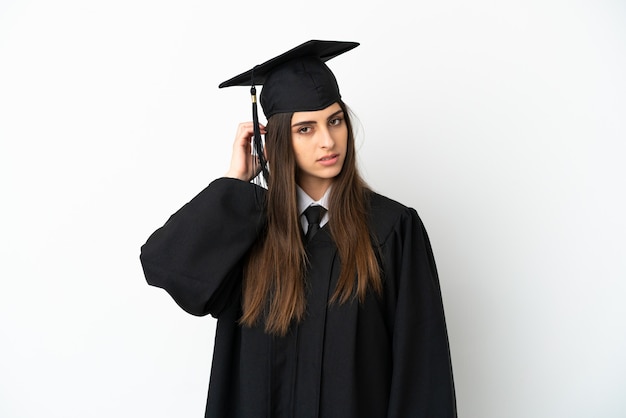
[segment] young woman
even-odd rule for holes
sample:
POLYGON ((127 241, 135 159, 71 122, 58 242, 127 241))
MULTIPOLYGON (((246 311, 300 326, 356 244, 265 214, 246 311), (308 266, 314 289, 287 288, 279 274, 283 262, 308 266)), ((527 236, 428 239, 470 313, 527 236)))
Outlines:
POLYGON ((148 283, 166 289, 182 308, 195 315, 211 314, 218 319, 206 417, 264 418, 390 418, 456 417, 455 397, 446 327, 436 268, 426 231, 415 211, 368 189, 357 172, 353 132, 348 111, 340 96, 335 78, 324 62, 359 44, 312 40, 221 85, 264 84, 260 100, 267 119, 267 128, 256 121, 239 124, 229 170, 224 178, 217 179, 170 218, 142 247, 141 259, 148 283), (250 182, 260 172, 266 176, 266 188, 250 182), (259 141, 259 134, 265 134, 265 151, 259 141))

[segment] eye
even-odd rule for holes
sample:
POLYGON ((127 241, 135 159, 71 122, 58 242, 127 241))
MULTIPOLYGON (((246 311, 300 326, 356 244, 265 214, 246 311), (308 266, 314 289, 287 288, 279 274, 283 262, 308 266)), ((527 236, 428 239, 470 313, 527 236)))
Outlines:
POLYGON ((297 132, 300 134, 306 134, 311 132, 312 130, 312 128, 308 126, 303 126, 299 128, 297 132))
POLYGON ((329 125, 332 126, 339 126, 343 122, 343 118, 341 118, 337 117, 339 118, 334 118, 330 120, 329 121, 329 125))

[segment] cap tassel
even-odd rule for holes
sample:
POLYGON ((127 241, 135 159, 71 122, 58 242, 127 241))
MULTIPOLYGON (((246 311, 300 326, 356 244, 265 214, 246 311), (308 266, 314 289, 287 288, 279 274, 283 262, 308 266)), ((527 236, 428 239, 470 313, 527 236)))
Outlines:
POLYGON ((257 158, 254 160, 258 161, 258 166, 255 166, 255 175, 254 180, 258 179, 261 185, 261 180, 258 175, 262 175, 265 184, 267 184, 269 174, 265 157, 264 149, 260 131, 258 115, 258 111, 255 85, 254 80, 254 68, 251 75, 251 87, 250 91, 252 102, 253 126, 254 137, 253 140, 253 146, 254 150, 253 153, 257 158))

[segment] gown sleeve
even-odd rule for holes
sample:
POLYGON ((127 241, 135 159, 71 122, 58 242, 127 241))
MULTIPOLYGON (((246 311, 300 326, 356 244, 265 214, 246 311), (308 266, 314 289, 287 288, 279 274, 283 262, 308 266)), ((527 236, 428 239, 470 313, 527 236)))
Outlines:
POLYGON ((216 317, 232 301, 233 291, 240 287, 245 256, 265 226, 265 217, 261 203, 265 195, 265 190, 253 184, 230 178, 217 179, 170 217, 166 223, 152 234, 141 248, 140 258, 148 284, 165 289, 184 310, 193 315, 205 315, 209 313, 216 317))
POLYGON ((392 348, 393 363, 388 418, 452 418, 457 416, 455 395, 448 338, 438 276, 433 255, 427 233, 415 210, 408 207, 383 246, 383 251, 386 262, 385 271, 385 279, 390 288, 388 294, 388 306, 391 306, 392 348))

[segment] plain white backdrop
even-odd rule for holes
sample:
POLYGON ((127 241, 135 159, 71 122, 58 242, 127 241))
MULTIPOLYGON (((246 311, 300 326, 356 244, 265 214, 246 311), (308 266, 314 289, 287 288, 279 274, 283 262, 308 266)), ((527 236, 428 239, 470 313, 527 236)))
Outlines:
POLYGON ((0 418, 203 417, 212 353, 214 319, 188 316, 161 290, 146 285, 138 259, 140 245, 174 211, 227 169, 236 124, 251 117, 247 88, 217 89, 220 82, 308 39, 358 40, 362 46, 328 63, 340 81, 343 97, 359 118, 359 148, 362 173, 374 189, 418 210, 429 231, 439 269, 450 336, 460 418, 618 418, 626 416, 626 180, 626 7, 622 1, 384 1, 250 2, 170 1, 0 0, 0 418))

